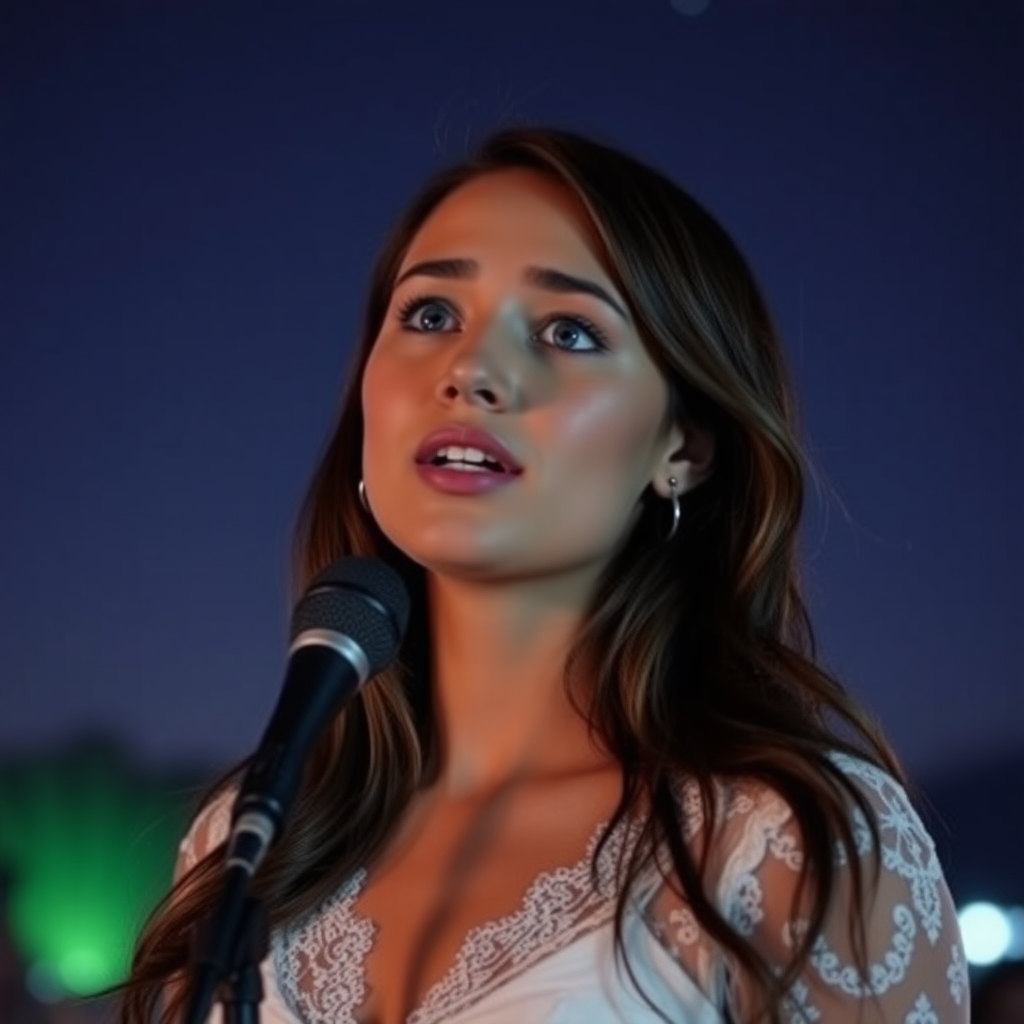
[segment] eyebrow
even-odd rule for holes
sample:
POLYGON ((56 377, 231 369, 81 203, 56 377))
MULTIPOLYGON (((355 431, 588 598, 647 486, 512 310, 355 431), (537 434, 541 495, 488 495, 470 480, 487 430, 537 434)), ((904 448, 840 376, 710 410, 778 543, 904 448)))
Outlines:
MULTIPOLYGON (((624 307, 603 287, 594 281, 551 268, 528 265, 523 274, 523 282, 546 291, 563 294, 586 294, 594 297, 605 303, 629 323, 630 318, 624 307)), ((474 278, 479 272, 479 263, 475 260, 463 258, 444 259, 420 261, 407 269, 396 279, 395 288, 412 276, 424 276, 445 279, 465 280, 474 278)))

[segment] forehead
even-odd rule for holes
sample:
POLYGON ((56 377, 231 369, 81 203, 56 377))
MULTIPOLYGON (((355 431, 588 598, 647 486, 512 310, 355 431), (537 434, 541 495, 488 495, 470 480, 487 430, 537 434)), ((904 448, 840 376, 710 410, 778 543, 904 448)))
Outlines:
POLYGON ((511 169, 486 173, 456 188, 435 208, 416 233, 403 261, 403 267, 425 258, 454 257, 498 258, 520 263, 568 263, 606 277, 606 264, 599 236, 582 201, 568 187, 540 173, 526 169, 511 169))

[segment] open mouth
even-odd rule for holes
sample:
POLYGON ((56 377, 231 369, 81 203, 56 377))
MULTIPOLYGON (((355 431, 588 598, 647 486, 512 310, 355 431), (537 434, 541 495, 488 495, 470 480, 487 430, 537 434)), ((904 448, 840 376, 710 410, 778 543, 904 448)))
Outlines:
POLYGON ((437 455, 426 464, 464 472, 487 472, 503 474, 508 473, 503 465, 490 457, 486 457, 481 461, 474 461, 449 458, 442 455, 437 455))
POLYGON ((450 445, 442 448, 422 464, 463 472, 508 474, 510 470, 500 460, 478 448, 450 445))

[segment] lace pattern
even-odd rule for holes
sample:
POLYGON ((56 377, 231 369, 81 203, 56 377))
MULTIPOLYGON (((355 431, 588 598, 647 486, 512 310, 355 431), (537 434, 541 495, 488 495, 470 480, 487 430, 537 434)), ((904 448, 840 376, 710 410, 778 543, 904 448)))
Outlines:
MULTIPOLYGON (((835 754, 835 763, 866 797, 879 832, 877 851, 864 813, 851 806, 856 857, 878 863, 881 875, 867 924, 867 972, 859 970, 848 939, 843 868, 849 865, 844 849, 835 851, 839 872, 834 911, 812 945, 810 963, 790 989, 782 1018, 793 1023, 853 1024, 862 1019, 897 1024, 965 1024, 968 1019, 968 976, 954 912, 932 841, 901 787, 887 773, 857 759, 835 754)), ((447 973, 427 993, 405 1024, 433 1024, 466 1012, 502 986, 520 984, 528 991, 531 967, 613 921, 620 862, 639 833, 623 823, 611 833, 597 861, 596 887, 590 863, 604 826, 596 830, 578 863, 541 874, 528 888, 517 911, 471 929, 447 973)), ((804 861, 798 824, 780 795, 756 783, 724 782, 714 787, 716 874, 711 880, 720 911, 781 973, 807 927, 807 919, 793 913, 796 884, 804 861)), ((360 870, 317 910, 273 934, 271 961, 278 991, 295 1019, 305 1024, 355 1024, 367 997, 365 968, 376 938, 376 926, 357 909, 368 875, 360 870)), ((730 975, 724 954, 704 931, 676 887, 668 884, 666 851, 660 851, 636 886, 628 908, 712 1006, 742 1008, 745 991, 730 975)), ((227 837, 232 793, 228 790, 201 812, 181 848, 178 873, 191 867, 227 837)), ((707 825, 697 784, 682 781, 676 789, 686 842, 696 840, 707 825)), ((644 953, 628 947, 629 957, 644 953)))
POLYGON ((356 1011, 365 999, 365 960, 373 946, 375 927, 371 921, 355 912, 353 907, 366 882, 367 872, 360 870, 321 907, 298 922, 273 933, 271 950, 280 992, 294 1013, 304 1021, 338 1024, 354 1024, 356 1011))
POLYGON ((591 869, 594 852, 605 826, 601 826, 591 837, 585 856, 573 866, 542 874, 529 887, 517 912, 471 930, 447 975, 428 991, 421 1006, 410 1015, 407 1024, 432 1024, 478 1000, 545 957, 611 920, 614 914, 616 865, 625 845, 635 837, 628 828, 615 828, 598 859, 596 888, 591 869))
MULTIPOLYGON (((809 967, 790 989, 786 1016, 794 1021, 855 1021, 866 1000, 875 1005, 879 1015, 870 1019, 918 1024, 967 1020, 967 973, 953 908, 932 841, 901 786, 889 775, 869 763, 837 753, 833 762, 860 790, 870 804, 878 831, 879 848, 876 852, 867 820, 859 807, 850 808, 856 855, 863 860, 876 853, 881 875, 867 924, 867 973, 858 969, 848 933, 849 914, 842 907, 852 896, 848 877, 841 869, 849 865, 845 849, 837 849, 835 860, 839 873, 836 904, 824 930, 812 943, 809 967)), ((731 789, 719 786, 716 845, 729 850, 717 887, 720 912, 781 972, 797 943, 806 934, 807 920, 792 914, 803 857, 798 827, 786 802, 768 788, 751 784, 731 789)), ((649 902, 644 915, 653 933, 674 958, 707 989, 726 971, 724 956, 701 930, 686 906, 665 886, 649 902)), ((736 989, 729 1000, 742 1002, 743 990, 736 989)))
MULTIPOLYGON (((540 874, 528 888, 517 911, 470 930, 447 974, 429 989, 420 1005, 407 1017, 407 1024, 433 1024, 472 1005, 534 964, 613 919, 615 905, 617 864, 627 842, 631 841, 635 831, 624 826, 614 829, 598 857, 596 887, 590 866, 605 825, 593 833, 584 856, 576 864, 540 874)), ((327 903, 299 923, 276 934, 273 949, 279 987, 294 1013, 307 1024, 353 1024, 366 995, 365 966, 376 932, 373 922, 359 913, 356 903, 367 876, 362 871, 327 903)))

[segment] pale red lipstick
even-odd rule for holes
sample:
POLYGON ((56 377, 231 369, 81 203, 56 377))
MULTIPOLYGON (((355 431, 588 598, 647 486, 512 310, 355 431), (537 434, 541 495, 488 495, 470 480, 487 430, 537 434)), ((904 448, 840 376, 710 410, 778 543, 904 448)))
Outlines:
POLYGON ((427 435, 421 442, 415 454, 415 462, 421 465, 430 465, 439 450, 448 446, 469 447, 478 449, 501 467, 501 471, 513 475, 518 475, 523 472, 523 468, 506 446, 490 433, 481 429, 465 425, 453 424, 439 428, 427 435))

